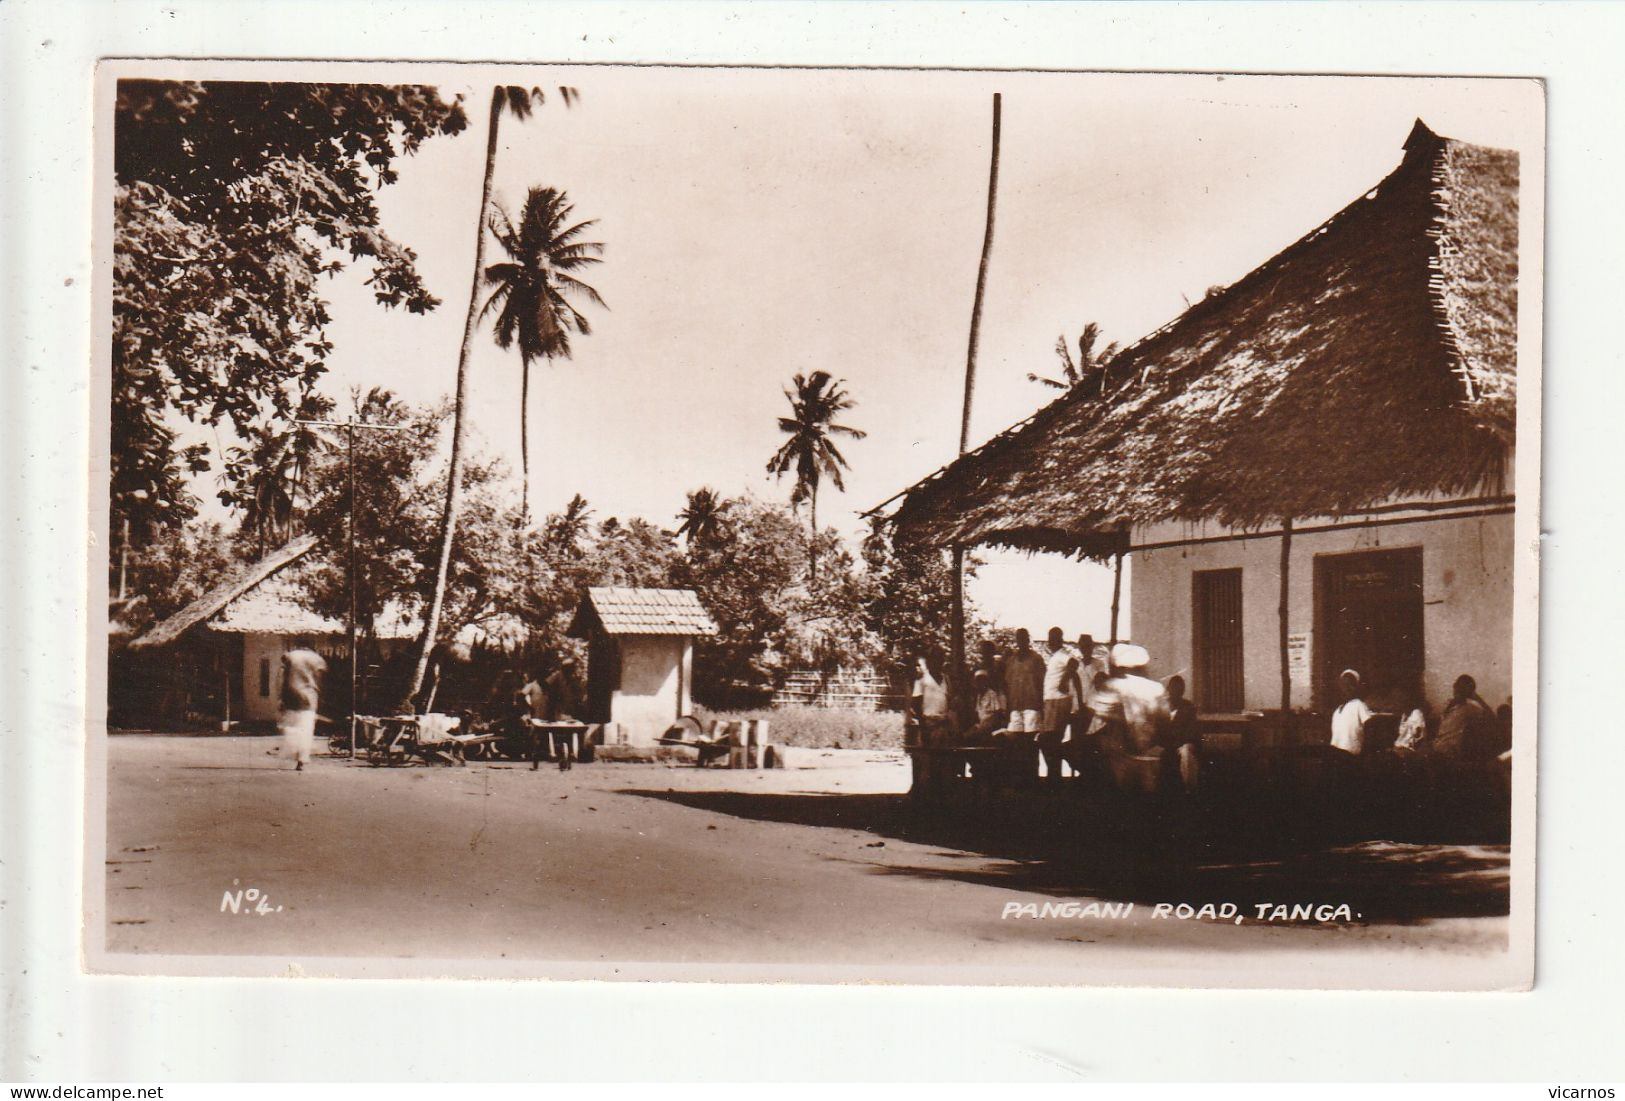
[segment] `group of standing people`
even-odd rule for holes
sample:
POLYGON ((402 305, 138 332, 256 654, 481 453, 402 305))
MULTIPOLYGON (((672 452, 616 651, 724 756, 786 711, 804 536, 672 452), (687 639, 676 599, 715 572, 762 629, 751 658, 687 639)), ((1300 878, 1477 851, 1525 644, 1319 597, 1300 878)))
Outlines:
POLYGON ((910 707, 918 744, 995 744, 999 742, 1037 744, 1047 779, 1060 780, 1065 764, 1075 775, 1120 774, 1132 759, 1158 761, 1172 780, 1187 791, 1196 791, 1199 775, 1195 706, 1186 698, 1183 678, 1174 675, 1165 684, 1145 675, 1150 658, 1144 648, 1130 644, 1100 645, 1087 632, 1069 644, 1061 627, 1049 630, 1044 653, 1034 648, 1028 630, 1017 630, 1013 648, 1004 655, 990 639, 980 644, 963 716, 952 716, 948 684, 939 654, 929 653, 917 659, 910 707))

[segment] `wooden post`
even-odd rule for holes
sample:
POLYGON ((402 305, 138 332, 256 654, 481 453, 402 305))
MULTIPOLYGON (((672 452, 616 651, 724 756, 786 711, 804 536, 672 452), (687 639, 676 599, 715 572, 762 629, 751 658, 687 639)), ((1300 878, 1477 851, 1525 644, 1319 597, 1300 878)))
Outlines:
POLYGON ((348 510, 347 525, 347 592, 348 598, 346 626, 347 630, 349 674, 349 757, 352 761, 356 757, 358 693, 358 658, 356 624, 357 605, 356 594, 356 488, 354 451, 356 418, 352 413, 347 422, 348 510))
POLYGON ((1282 521, 1281 549, 1279 570, 1280 578, 1279 605, 1278 603, 1281 701, 1281 735, 1283 745, 1288 744, 1291 731, 1291 682, 1289 640, 1289 606, 1290 558, 1292 539, 1292 520, 1288 518, 1282 521))
POLYGON ((965 682, 964 671, 966 667, 964 597, 963 548, 956 545, 952 552, 952 591, 950 633, 950 654, 949 665, 944 674, 947 680, 951 721, 957 725, 960 720, 965 694, 965 682))
POLYGON ((130 533, 130 523, 127 516, 121 519, 121 527, 119 559, 118 599, 123 602, 127 595, 127 568, 130 533))
POLYGON ((1115 556, 1113 593, 1112 598, 1110 620, 1110 644, 1115 645, 1119 640, 1119 623, 1122 569, 1124 554, 1120 550, 1115 556))

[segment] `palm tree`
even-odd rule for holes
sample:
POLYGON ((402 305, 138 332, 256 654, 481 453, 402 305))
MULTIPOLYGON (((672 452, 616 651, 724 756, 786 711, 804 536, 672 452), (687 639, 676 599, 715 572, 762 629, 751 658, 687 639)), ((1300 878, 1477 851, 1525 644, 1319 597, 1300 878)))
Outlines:
MULTIPOLYGON (((542 89, 499 85, 493 88, 489 113, 488 132, 481 198, 475 221, 476 234, 471 292, 458 358, 453 433, 434 584, 419 644, 419 655, 406 698, 415 699, 421 689, 437 639, 462 493, 462 463, 466 429, 468 366, 479 315, 479 294, 484 271, 485 228, 490 207, 500 121, 506 111, 521 121, 529 117, 533 103, 545 102, 542 89)), ((567 107, 578 97, 573 88, 560 88, 560 95, 567 107)))
POLYGON ((549 517, 545 530, 544 540, 550 545, 557 547, 574 557, 579 557, 581 553, 581 541, 589 531, 592 512, 586 499, 577 492, 568 503, 564 513, 549 517))
POLYGON ((864 431, 834 422, 836 416, 857 404, 843 388, 845 380, 836 380, 827 372, 819 370, 808 376, 795 374, 792 387, 783 390, 791 405, 792 416, 779 418, 779 429, 790 437, 767 463, 767 471, 778 477, 794 469, 796 482, 791 498, 792 506, 807 500, 810 505, 809 579, 816 576, 817 496, 822 477, 827 476, 837 490, 845 491, 842 472, 850 466, 830 438, 837 435, 859 440, 867 437, 864 431))
POLYGON ((709 486, 687 493, 687 504, 677 518, 682 522, 677 534, 685 536, 689 546, 715 538, 721 530, 725 515, 733 507, 733 502, 724 500, 709 486))
POLYGON ((1118 354, 1119 344, 1113 342, 1097 353, 1094 349, 1100 334, 1099 325, 1091 321, 1083 329, 1078 342, 1078 359, 1074 362, 1064 333, 1057 338, 1055 350, 1063 365, 1062 377, 1058 379, 1028 373, 1028 379, 1057 390, 1071 391, 1093 381, 1097 396, 1104 392, 1107 365, 1118 354))
POLYGON ((490 217, 490 228, 509 260, 485 268, 485 282, 495 287, 481 314, 496 310, 495 341, 502 350, 518 345, 522 366, 520 421, 522 465, 521 526, 528 517, 529 464, 528 451, 528 394, 531 362, 538 359, 570 358, 570 334, 591 335, 590 322, 568 299, 578 296, 607 309, 597 291, 572 273, 601 262, 602 244, 578 239, 594 222, 589 220, 568 225, 573 207, 564 191, 533 186, 529 192, 517 227, 500 203, 490 217))
POLYGON ((257 554, 264 555, 271 546, 287 541, 294 534, 298 509, 298 498, 308 476, 312 460, 327 444, 311 425, 302 422, 328 416, 335 405, 331 399, 314 392, 307 392, 285 431, 268 422, 251 433, 243 445, 227 450, 221 498, 224 503, 240 506, 244 511, 243 529, 253 534, 257 554))

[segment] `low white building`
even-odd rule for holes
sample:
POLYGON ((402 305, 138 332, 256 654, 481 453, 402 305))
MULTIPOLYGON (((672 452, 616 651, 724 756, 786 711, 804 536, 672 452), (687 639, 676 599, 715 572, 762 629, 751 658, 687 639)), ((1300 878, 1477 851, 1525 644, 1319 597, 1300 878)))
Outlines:
MULTIPOLYGON (((1290 691, 1293 708, 1324 711, 1336 706, 1336 677, 1346 667, 1359 670, 1373 702, 1396 707, 1402 695, 1417 688, 1437 707, 1450 698, 1453 679, 1465 672, 1475 677, 1480 694, 1493 705, 1510 702, 1512 689, 1513 583, 1513 505, 1479 500, 1427 502, 1427 508, 1298 519, 1290 542, 1286 610, 1290 691)), ((1135 640, 1155 656, 1158 676, 1182 672, 1202 713, 1229 714, 1280 707, 1281 529, 1250 531, 1168 523, 1135 530, 1130 589, 1135 640)))
POLYGON ((678 719, 691 711, 693 638, 717 634, 716 626, 692 590, 616 587, 591 587, 578 609, 569 633, 588 642, 587 722, 618 725, 620 739, 627 745, 652 745, 678 719))

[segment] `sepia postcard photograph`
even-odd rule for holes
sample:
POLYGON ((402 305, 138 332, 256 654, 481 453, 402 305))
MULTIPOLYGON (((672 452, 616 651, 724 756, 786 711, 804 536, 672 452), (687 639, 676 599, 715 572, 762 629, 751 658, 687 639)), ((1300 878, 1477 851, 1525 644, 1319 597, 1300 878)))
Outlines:
POLYGON ((1545 88, 1535 79, 853 68, 104 60, 95 72, 95 342, 91 434, 91 622, 83 934, 86 968, 102 973, 1451 990, 1525 990, 1533 983, 1545 88))

